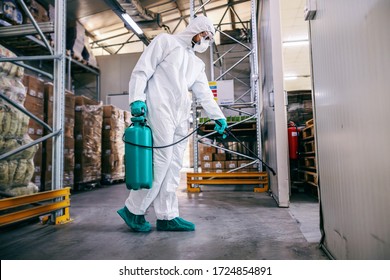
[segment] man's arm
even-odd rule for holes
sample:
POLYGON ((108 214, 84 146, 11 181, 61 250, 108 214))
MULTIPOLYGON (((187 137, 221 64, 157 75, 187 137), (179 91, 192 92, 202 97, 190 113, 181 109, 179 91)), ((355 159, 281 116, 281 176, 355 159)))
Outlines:
POLYGON ((155 72, 156 68, 167 55, 169 50, 165 46, 168 39, 167 34, 163 34, 153 39, 151 43, 145 50, 138 61, 132 73, 129 84, 129 104, 137 100, 146 101, 145 90, 148 81, 152 76, 155 72))
POLYGON ((209 87, 208 81, 205 73, 203 68, 203 71, 199 75, 195 81, 192 87, 192 91, 210 119, 216 119, 214 120, 222 119, 226 119, 217 103, 214 99, 213 95, 209 87))

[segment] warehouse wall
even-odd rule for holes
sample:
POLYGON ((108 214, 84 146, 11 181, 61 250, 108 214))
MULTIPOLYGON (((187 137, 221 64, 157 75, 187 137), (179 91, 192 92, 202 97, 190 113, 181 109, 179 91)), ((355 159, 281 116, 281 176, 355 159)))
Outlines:
POLYGON ((317 16, 311 23, 311 35, 314 83, 314 104, 321 202, 325 236, 324 245, 336 259, 390 259, 390 187, 390 132, 389 128, 390 112, 389 108, 390 100, 389 88, 390 42, 390 0, 349 0, 339 1, 317 0, 317 16))
POLYGON ((105 56, 96 56, 98 62, 101 73, 101 100, 105 103, 107 94, 119 94, 124 92, 128 93, 128 86, 130 78, 131 73, 133 69, 141 54, 142 53, 132 53, 128 54, 121 54, 105 56))
POLYGON ((271 188, 274 196, 280 207, 289 207, 289 183, 288 160, 287 123, 285 100, 283 86, 282 52, 281 47, 280 14, 280 10, 279 1, 262 0, 259 4, 259 24, 258 28, 260 37, 260 68, 264 107, 262 123, 263 144, 264 158, 269 165, 275 169, 277 176, 273 176, 270 172, 271 188))

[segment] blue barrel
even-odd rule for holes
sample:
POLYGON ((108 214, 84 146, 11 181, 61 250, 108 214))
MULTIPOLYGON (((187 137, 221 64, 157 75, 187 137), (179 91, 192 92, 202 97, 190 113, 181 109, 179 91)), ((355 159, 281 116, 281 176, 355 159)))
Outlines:
POLYGON ((146 125, 143 117, 134 117, 130 120, 134 123, 126 129, 124 138, 125 142, 125 171, 126 187, 131 190, 148 189, 152 188, 153 178, 153 148, 138 147, 129 143, 150 147, 152 146, 152 132, 150 127, 146 125))

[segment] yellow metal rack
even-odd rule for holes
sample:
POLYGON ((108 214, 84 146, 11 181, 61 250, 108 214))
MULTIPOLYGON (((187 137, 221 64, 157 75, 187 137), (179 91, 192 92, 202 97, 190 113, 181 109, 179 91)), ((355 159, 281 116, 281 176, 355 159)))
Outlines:
POLYGON ((269 183, 268 176, 267 172, 260 172, 226 173, 204 173, 187 173, 187 191, 194 193, 201 191, 200 187, 193 187, 192 184, 199 185, 261 185, 264 187, 255 187, 253 192, 267 192, 269 187, 269 183))
POLYGON ((0 211, 5 213, 0 213, 0 226, 2 226, 21 221, 63 209, 63 214, 55 217, 55 224, 62 224, 70 221, 69 209, 70 203, 70 187, 52 191, 48 191, 35 194, 2 199, 0 201, 0 211), (16 208, 26 208, 21 210, 16 208))

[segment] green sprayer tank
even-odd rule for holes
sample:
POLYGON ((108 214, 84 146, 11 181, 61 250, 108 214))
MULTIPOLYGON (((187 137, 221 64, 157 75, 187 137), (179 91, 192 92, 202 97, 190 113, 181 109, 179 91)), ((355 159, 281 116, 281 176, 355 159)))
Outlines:
POLYGON ((125 139, 125 171, 126 187, 131 190, 148 189, 152 188, 153 176, 153 149, 148 147, 152 147, 152 132, 150 127, 146 123, 143 117, 132 117, 132 125, 125 130, 124 141, 125 139), (147 146, 145 147, 139 147, 141 146, 147 146))

